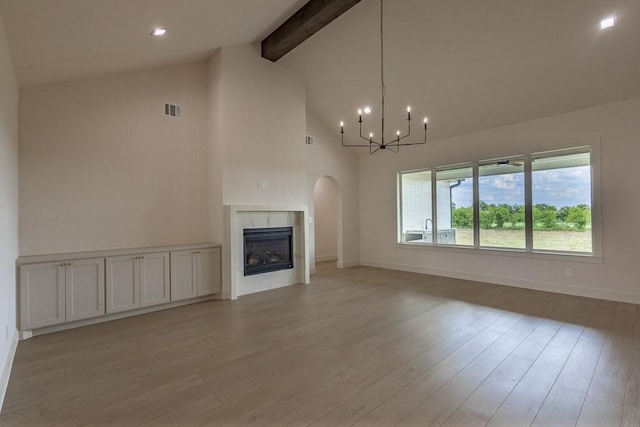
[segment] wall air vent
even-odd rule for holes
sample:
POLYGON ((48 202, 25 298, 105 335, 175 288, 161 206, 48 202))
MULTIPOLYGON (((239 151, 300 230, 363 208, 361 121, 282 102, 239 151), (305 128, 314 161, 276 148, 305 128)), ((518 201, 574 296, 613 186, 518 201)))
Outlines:
POLYGON ((314 138, 311 136, 306 136, 305 139, 305 144, 308 145, 314 145, 314 138))
POLYGON ((164 103, 164 115, 176 118, 180 118, 182 117, 181 106, 176 104, 166 103, 164 103))

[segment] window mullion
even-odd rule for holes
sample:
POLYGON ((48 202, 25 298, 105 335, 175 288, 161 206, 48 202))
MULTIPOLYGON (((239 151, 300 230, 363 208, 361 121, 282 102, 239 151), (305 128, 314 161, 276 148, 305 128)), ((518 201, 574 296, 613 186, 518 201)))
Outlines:
POLYGON ((403 242, 404 240, 402 232, 404 226, 403 223, 403 205, 402 200, 404 196, 404 190, 402 184, 402 174, 398 174, 397 187, 397 216, 398 220, 396 221, 397 227, 397 235, 396 242, 403 242))
POLYGON ((474 241, 473 248, 479 248, 480 237, 479 236, 480 231, 479 202, 479 167, 477 161, 473 165, 473 243, 474 241))
POLYGON ((533 248, 533 214, 532 191, 532 159, 530 155, 524 155, 524 165, 525 197, 525 247, 527 252, 532 252, 533 248))
POLYGON ((431 172, 431 209, 432 219, 431 240, 432 244, 437 244, 437 231, 436 233, 437 227, 437 207, 436 203, 437 203, 436 195, 437 191, 436 175, 436 171, 434 168, 431 172))

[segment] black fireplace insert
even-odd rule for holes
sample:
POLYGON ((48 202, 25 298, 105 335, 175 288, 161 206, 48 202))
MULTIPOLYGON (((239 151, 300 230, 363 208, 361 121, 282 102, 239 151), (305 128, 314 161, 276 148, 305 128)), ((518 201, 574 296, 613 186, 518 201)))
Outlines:
POLYGON ((258 274, 293 268, 293 249, 292 245, 293 227, 272 227, 268 228, 256 228, 244 229, 244 274, 245 276, 258 274))

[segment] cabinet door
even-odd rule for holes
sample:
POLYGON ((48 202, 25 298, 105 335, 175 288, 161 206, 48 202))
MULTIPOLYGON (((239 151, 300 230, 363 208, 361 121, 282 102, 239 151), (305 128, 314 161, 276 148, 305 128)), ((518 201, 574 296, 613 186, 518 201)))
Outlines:
POLYGON ((99 316, 105 314, 105 258, 97 258, 93 259, 79 260, 67 263, 66 270, 66 320, 71 321, 89 318, 99 316))
POLYGON ((196 279, 197 275, 195 257, 196 251, 186 250, 188 251, 176 251, 170 253, 171 265, 171 301, 176 301, 197 296, 197 287, 196 279))
POLYGON ((128 255, 126 256, 106 257, 106 313, 113 313, 134 309, 140 307, 140 290, 139 281, 140 273, 138 256, 128 255))
POLYGON ((19 291, 20 307, 20 330, 37 328, 65 322, 65 263, 42 263, 40 264, 20 265, 19 276, 20 287, 19 291))
POLYGON ((198 296, 202 296, 212 294, 219 293, 221 289, 221 268, 220 249, 218 248, 201 249, 197 251, 198 261, 197 259, 198 269, 198 296))
POLYGON ((162 253, 146 254, 140 257, 140 296, 141 306, 149 306, 170 302, 170 279, 169 272, 170 270, 169 255, 168 251, 162 253))

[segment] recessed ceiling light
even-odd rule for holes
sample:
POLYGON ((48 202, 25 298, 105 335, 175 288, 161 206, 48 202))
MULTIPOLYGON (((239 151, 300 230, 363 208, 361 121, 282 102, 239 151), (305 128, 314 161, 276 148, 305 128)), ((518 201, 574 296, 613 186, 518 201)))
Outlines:
POLYGON ((156 27, 158 28, 154 28, 151 34, 153 36, 162 36, 166 34, 167 30, 167 28, 156 27))
POLYGON ((616 18, 615 16, 611 16, 606 18, 605 18, 600 21, 600 29, 603 30, 614 26, 616 22, 616 18))

